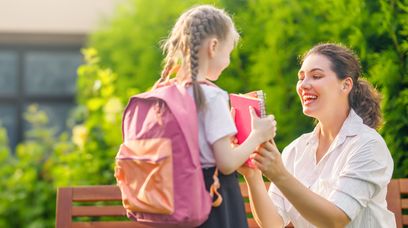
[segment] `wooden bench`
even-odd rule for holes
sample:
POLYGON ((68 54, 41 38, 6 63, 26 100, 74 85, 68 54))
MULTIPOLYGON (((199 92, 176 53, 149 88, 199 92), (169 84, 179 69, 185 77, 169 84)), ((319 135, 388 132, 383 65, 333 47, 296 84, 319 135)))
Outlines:
MULTIPOLYGON (((121 227, 126 228, 149 228, 149 225, 142 224, 127 220, 125 211, 121 205, 121 194, 118 187, 114 185, 108 185, 104 186, 92 186, 70 187, 63 187, 58 189, 57 197, 56 218, 56 228, 86 228, 90 227, 107 228, 121 227), (112 221, 76 221, 80 218, 102 218, 109 217, 112 221)), ((402 228, 404 225, 408 225, 408 215, 403 215, 403 209, 408 209, 408 199, 404 198, 408 192, 408 179, 395 179, 389 184, 387 197, 388 207, 395 215, 398 228, 402 228)), ((250 207, 248 201, 248 192, 245 183, 241 183, 241 190, 245 203, 245 208, 248 215, 248 223, 250 228, 258 227, 256 223, 252 217, 250 207)))
POLYGON ((408 226, 408 216, 407 212, 408 206, 408 178, 403 178, 399 179, 392 179, 388 186, 388 190, 386 198, 388 205, 388 209, 394 213, 396 220, 397 228, 401 228, 407 226, 408 226))

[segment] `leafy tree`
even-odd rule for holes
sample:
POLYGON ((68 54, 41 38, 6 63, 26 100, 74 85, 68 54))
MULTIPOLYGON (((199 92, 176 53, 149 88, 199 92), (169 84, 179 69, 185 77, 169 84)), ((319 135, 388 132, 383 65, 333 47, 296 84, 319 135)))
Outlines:
POLYGON ((395 177, 403 177, 408 175, 408 161, 404 151, 407 151, 408 122, 406 117, 408 113, 407 104, 407 28, 408 24, 407 15, 407 1, 363 1, 357 0, 345 2, 341 0, 325 1, 297 1, 275 0, 248 1, 248 8, 238 14, 236 18, 237 24, 242 26, 243 36, 242 46, 239 50, 240 54, 241 69, 233 72, 240 72, 238 79, 245 82, 239 90, 262 88, 268 93, 268 108, 275 114, 278 121, 278 129, 277 142, 281 148, 305 131, 310 131, 312 127, 311 121, 302 116, 299 102, 295 90, 296 79, 299 66, 297 56, 319 42, 338 42, 348 45, 360 56, 366 78, 374 84, 383 96, 383 102, 384 124, 380 131, 384 136, 395 161, 395 177))
MULTIPOLYGON (((238 49, 233 52, 231 64, 217 83, 230 92, 244 92, 260 88, 265 90, 268 98, 267 103, 268 111, 274 113, 278 122, 277 144, 281 149, 302 133, 312 130, 314 121, 302 115, 300 103, 295 91, 299 61, 299 56, 314 45, 321 42, 331 42, 342 43, 352 48, 360 56, 366 78, 378 88, 383 96, 384 125, 380 131, 384 136, 396 162, 396 177, 408 175, 408 163, 404 153, 407 149, 407 112, 406 108, 407 66, 407 1, 388 1, 384 0, 370 1, 351 0, 351 1, 338 0, 324 1, 268 0, 246 1, 223 0, 215 5, 224 8, 231 13, 242 36, 238 49)), ((125 97, 136 91, 142 91, 150 87, 159 75, 161 57, 158 41, 166 36, 178 15, 197 1, 187 1, 172 3, 171 6, 157 0, 152 2, 133 0, 128 4, 135 6, 122 9, 112 22, 92 37, 90 44, 101 53, 101 63, 114 69, 120 76, 117 81, 118 87, 123 89, 133 88, 132 92, 119 92, 121 97, 125 97), (164 6, 155 8, 151 11, 147 10, 152 4, 164 6), (156 28, 152 32, 147 28, 156 28), (161 12, 164 7, 167 12, 161 12)))
POLYGON ((382 16, 378 21, 380 35, 371 37, 371 40, 377 41, 371 43, 375 51, 368 54, 367 61, 369 61, 369 74, 372 75, 372 79, 378 86, 381 90, 383 97, 383 101, 384 125, 382 129, 382 133, 392 154, 393 154, 395 171, 394 176, 399 177, 408 177, 408 157, 405 152, 408 151, 408 52, 408 1, 386 1, 384 0, 380 2, 380 8, 382 16))
POLYGON ((78 70, 78 105, 67 124, 71 130, 56 136, 54 129, 47 126, 47 116, 34 105, 25 116, 31 126, 26 139, 12 154, 7 146, 7 135, 0 125, 0 174, 4 177, 0 181, 0 227, 50 227, 54 226, 55 194, 57 187, 72 185, 113 184, 114 158, 121 141, 121 114, 129 96, 148 89, 158 78, 161 70, 162 56, 158 41, 166 37, 180 13, 195 4, 212 3, 230 12, 242 36, 239 46, 232 54, 231 65, 216 83, 230 92, 245 92, 256 89, 264 89, 267 94, 267 109, 278 119, 278 134, 276 140, 281 149, 302 133, 312 130, 314 121, 303 115, 295 89, 299 64, 298 56, 319 42, 340 42, 349 46, 360 56, 366 78, 374 84, 383 96, 384 124, 380 130, 386 141, 395 161, 395 177, 408 177, 408 159, 404 152, 408 150, 408 81, 407 64, 408 42, 408 0, 349 1, 335 0, 298 1, 294 0, 259 0, 253 1, 237 0, 202 1, 130 0, 119 8, 114 17, 103 27, 92 35, 87 48, 83 51, 85 62, 78 70))

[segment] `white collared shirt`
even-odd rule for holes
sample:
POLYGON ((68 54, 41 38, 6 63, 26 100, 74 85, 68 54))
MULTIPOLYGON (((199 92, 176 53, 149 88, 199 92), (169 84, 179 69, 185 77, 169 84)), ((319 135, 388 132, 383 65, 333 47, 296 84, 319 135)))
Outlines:
MULTIPOLYGON (((329 200, 346 213, 351 220, 347 227, 359 228, 364 227, 380 227, 389 228, 396 227, 394 214, 388 210, 386 201, 387 185, 392 177, 393 167, 393 161, 390 153, 382 137, 373 129, 364 124, 362 120, 355 112, 351 110, 340 131, 326 153, 316 165, 316 151, 318 144, 319 125, 316 126, 313 132, 301 136, 283 150, 282 157, 285 166, 291 174, 312 191, 329 200)), ((315 227, 305 219, 304 219, 273 183, 268 192, 286 225, 291 221, 295 227, 315 227)))

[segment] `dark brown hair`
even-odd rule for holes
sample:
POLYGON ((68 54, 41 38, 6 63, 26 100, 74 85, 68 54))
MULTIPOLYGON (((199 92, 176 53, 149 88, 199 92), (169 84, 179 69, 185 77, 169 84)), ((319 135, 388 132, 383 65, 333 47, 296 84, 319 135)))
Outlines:
POLYGON ((238 41, 239 37, 232 20, 226 12, 210 5, 201 5, 192 8, 182 14, 177 21, 169 36, 164 42, 162 46, 163 49, 166 54, 165 65, 161 75, 161 80, 168 78, 171 71, 179 62, 188 66, 190 73, 194 93, 194 97, 197 108, 199 111, 205 105, 205 98, 203 92, 197 79, 199 58, 198 60, 198 53, 202 43, 206 38, 214 36, 223 42, 232 31, 236 43, 238 41))
POLYGON ((328 58, 331 63, 331 68, 337 75, 338 79, 342 80, 349 77, 353 80, 353 86, 348 98, 350 105, 363 120, 363 123, 373 128, 378 128, 382 121, 380 105, 380 96, 374 87, 365 79, 361 78, 362 72, 359 59, 353 51, 343 45, 330 43, 325 43, 323 44, 319 44, 310 49, 301 59, 302 64, 307 56, 314 54, 322 55, 328 58))

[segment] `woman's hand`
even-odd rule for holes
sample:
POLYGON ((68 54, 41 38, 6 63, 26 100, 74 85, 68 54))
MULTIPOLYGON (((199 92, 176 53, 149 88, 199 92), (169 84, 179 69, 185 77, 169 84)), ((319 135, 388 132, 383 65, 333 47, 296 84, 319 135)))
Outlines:
POLYGON ((251 155, 251 158, 253 158, 254 163, 256 166, 270 181, 275 182, 283 180, 286 178, 288 173, 282 162, 281 155, 274 142, 272 140, 265 143, 258 148, 257 152, 251 155))
POLYGON ((249 179, 254 177, 257 176, 261 176, 262 174, 262 172, 257 168, 253 168, 249 167, 245 164, 236 170, 246 179, 249 179))

